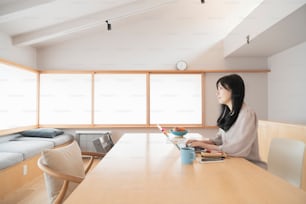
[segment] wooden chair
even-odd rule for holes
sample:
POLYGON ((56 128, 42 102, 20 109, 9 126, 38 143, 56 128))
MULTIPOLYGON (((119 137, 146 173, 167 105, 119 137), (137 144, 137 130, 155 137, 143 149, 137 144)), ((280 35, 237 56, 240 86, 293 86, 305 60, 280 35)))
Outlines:
POLYGON ((268 156, 268 171, 284 179, 290 183, 297 187, 301 187, 301 183, 303 172, 303 166, 305 146, 304 142, 287 138, 273 138, 271 142, 270 148, 268 156))
POLYGON ((112 139, 110 134, 108 132, 107 134, 103 134, 102 136, 97 139, 93 141, 93 143, 95 147, 96 151, 101 152, 106 154, 114 145, 114 143, 112 139))
POLYGON ((44 173, 45 181, 50 203, 55 204, 61 204, 70 194, 77 186, 78 184, 82 182, 85 176, 92 166, 93 162, 96 157, 102 157, 106 154, 95 152, 81 152, 81 151, 76 141, 74 141, 70 144, 59 148, 46 150, 42 152, 42 156, 38 159, 38 166, 44 173), (89 161, 84 164, 83 160, 83 156, 89 157, 89 161))

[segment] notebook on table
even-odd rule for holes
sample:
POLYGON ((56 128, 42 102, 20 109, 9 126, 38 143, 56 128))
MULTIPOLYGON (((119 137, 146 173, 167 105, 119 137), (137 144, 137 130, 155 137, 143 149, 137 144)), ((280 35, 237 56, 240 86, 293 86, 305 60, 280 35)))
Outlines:
POLYGON ((199 158, 199 163, 210 163, 219 162, 223 162, 226 157, 227 157, 226 153, 222 152, 201 152, 201 158, 199 158))

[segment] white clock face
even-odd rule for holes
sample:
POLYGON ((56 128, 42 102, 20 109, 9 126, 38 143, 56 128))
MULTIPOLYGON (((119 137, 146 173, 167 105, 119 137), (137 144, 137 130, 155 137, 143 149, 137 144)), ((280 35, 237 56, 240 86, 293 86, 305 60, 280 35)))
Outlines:
POLYGON ((187 63, 184 61, 181 61, 177 62, 176 66, 178 70, 185 70, 187 67, 187 63))

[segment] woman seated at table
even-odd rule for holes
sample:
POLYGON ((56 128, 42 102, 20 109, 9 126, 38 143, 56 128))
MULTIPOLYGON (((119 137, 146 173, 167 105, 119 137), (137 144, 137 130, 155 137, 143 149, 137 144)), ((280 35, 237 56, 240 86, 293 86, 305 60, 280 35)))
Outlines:
POLYGON ((257 127, 257 120, 256 113, 244 103, 245 87, 243 79, 238 74, 233 74, 222 77, 216 82, 217 92, 217 99, 221 106, 221 112, 217 122, 219 130, 215 137, 207 141, 197 140, 188 140, 187 145, 194 147, 201 147, 210 150, 222 151, 226 153, 230 156, 243 157, 261 167, 266 169, 266 164, 260 160, 258 148, 257 127))

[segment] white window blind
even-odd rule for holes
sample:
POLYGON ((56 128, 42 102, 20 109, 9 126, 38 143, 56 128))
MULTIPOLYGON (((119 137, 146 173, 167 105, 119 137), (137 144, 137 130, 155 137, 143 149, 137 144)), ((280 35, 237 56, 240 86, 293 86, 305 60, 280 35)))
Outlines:
POLYGON ((201 74, 150 74, 150 124, 202 124, 202 91, 201 74))
POLYGON ((0 63, 0 91, 1 95, 0 106, 0 130, 28 126, 32 126, 37 124, 37 75, 36 73, 25 70, 4 64, 0 63))
POLYGON ((90 74, 40 74, 40 124, 91 124, 91 114, 92 106, 91 102, 92 96, 92 83, 90 74))
POLYGON ((94 82, 95 86, 94 91, 94 124, 146 124, 146 74, 96 74, 94 82))

